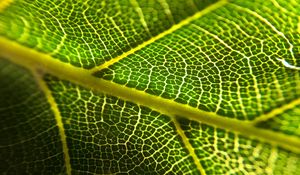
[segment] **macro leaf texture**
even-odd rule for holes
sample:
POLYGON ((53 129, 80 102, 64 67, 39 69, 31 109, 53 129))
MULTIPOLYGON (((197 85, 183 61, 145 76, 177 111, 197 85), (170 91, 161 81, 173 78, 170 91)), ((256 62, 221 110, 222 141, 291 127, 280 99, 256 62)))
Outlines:
POLYGON ((68 0, 1 0, 0 5, 0 127, 0 174, 200 174, 204 175, 217 174, 300 174, 300 0, 121 0, 117 1, 93 0, 74 1, 68 0))

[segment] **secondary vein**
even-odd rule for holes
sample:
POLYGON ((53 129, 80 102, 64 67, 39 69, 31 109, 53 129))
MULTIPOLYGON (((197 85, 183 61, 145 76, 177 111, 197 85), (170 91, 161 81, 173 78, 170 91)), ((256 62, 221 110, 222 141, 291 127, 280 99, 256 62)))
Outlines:
POLYGON ((190 143, 184 132, 180 126, 180 124, 179 124, 177 119, 174 117, 173 116, 172 120, 175 126, 177 132, 182 139, 185 146, 188 150, 190 154, 193 159, 196 166, 199 171, 200 171, 201 175, 206 175, 206 174, 203 167, 202 166, 197 156, 193 147, 190 143))
POLYGON ((32 70, 33 72, 33 74, 41 90, 42 90, 46 97, 50 105, 55 117, 56 123, 58 128, 63 151, 64 155, 65 167, 66 165, 66 171, 67 175, 71 175, 71 166, 69 152, 67 144, 67 140, 63 124, 62 117, 55 101, 51 93, 43 79, 42 76, 39 75, 36 70, 32 70))
POLYGON ((167 35, 172 33, 177 30, 188 24, 192 21, 197 19, 206 14, 223 6, 227 3, 227 0, 220 0, 220 1, 209 6, 201 11, 198 12, 192 16, 189 17, 184 20, 183 20, 177 24, 173 25, 172 27, 165 31, 153 37, 134 48, 108 61, 103 64, 98 66, 91 69, 89 70, 93 73, 108 67, 109 66, 121 60, 131 54, 145 47, 150 44, 167 35))
POLYGON ((179 116, 200 122, 223 129, 229 130, 239 134, 261 140, 261 141, 273 144, 279 146, 296 153, 300 153, 300 141, 299 137, 287 135, 273 131, 255 127, 248 121, 243 121, 222 116, 212 112, 203 111, 188 105, 178 103, 169 99, 165 99, 161 97, 153 95, 109 81, 95 77, 87 70, 81 68, 75 67, 70 64, 62 62, 48 55, 26 47, 15 42, 2 37, 0 37, 0 56, 4 57, 17 64, 25 67, 29 69, 35 68, 46 72, 58 77, 59 78, 64 79, 82 86, 91 89, 129 101, 146 106, 163 114, 171 116, 179 116))
POLYGON ((276 117, 276 116, 281 114, 288 110, 292 109, 299 105, 300 105, 300 98, 298 98, 294 100, 286 104, 285 104, 282 106, 274 109, 270 112, 266 114, 261 115, 257 117, 252 121, 250 122, 254 124, 254 125, 261 122, 266 121, 269 119, 276 117))

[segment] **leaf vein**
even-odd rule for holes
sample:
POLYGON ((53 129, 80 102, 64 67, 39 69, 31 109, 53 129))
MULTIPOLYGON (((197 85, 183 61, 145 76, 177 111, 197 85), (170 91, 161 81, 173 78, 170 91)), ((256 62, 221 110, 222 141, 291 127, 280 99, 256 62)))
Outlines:
POLYGON ((62 117, 59 110, 54 98, 53 97, 50 90, 48 88, 46 84, 40 75, 36 72, 38 71, 34 71, 33 73, 40 88, 44 93, 49 103, 54 114, 57 125, 59 132, 60 137, 62 145, 63 152, 64 154, 64 158, 66 169, 66 173, 69 175, 71 175, 71 165, 70 158, 65 131, 62 119, 62 117))
POLYGON ((104 63, 91 69, 90 70, 91 73, 93 73, 108 67, 109 66, 121 60, 129 55, 134 53, 139 50, 154 42, 163 37, 174 32, 175 31, 188 24, 192 21, 201 17, 202 16, 227 4, 227 0, 222 0, 218 2, 209 6, 206 8, 189 17, 184 20, 183 20, 177 24, 172 26, 172 27, 165 31, 153 37, 134 48, 112 59, 111 60, 104 63))

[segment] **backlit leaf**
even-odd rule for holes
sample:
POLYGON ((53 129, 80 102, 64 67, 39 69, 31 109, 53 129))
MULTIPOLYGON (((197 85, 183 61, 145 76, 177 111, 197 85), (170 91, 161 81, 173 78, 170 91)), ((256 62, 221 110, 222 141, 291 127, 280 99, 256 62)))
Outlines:
POLYGON ((55 1, 5 0, 0 2, 0 114, 1 118, 0 131, 0 172, 4 174, 263 174, 300 174, 300 72, 300 2, 296 0, 245 1, 245 0, 220 1, 212 0, 131 0, 109 1, 55 1))

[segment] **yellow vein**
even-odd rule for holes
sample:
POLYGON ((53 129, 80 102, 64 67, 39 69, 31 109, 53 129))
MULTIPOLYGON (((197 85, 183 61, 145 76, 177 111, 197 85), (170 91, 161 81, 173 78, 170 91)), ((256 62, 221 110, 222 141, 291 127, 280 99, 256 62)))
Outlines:
POLYGON ((276 147, 272 147, 270 153, 268 160, 268 163, 266 168, 265 169, 267 174, 274 174, 274 170, 276 166, 276 162, 279 157, 278 152, 278 148, 276 147))
POLYGON ((174 101, 150 94, 112 82, 92 76, 89 71, 81 68, 75 67, 67 63, 64 63, 47 55, 21 45, 15 42, 2 37, 0 37, 0 57, 6 58, 15 63, 21 65, 30 69, 35 68, 46 72, 79 85, 99 91, 109 95, 113 95, 122 99, 146 106, 164 114, 172 116, 180 116, 220 128, 231 131, 266 142, 283 147, 288 150, 300 153, 300 139, 297 137, 255 127, 248 122, 238 120, 217 115, 216 113, 204 111, 192 107, 188 105, 178 103, 174 101))
POLYGON ((0 12, 1 12, 10 5, 13 1, 14 0, 1 0, 0 3, 0 12))
POLYGON ((184 132, 181 127, 179 123, 178 124, 178 120, 174 117, 173 116, 172 120, 175 126, 177 132, 182 139, 183 143, 188 150, 193 159, 196 166, 199 171, 200 171, 201 175, 206 175, 205 171, 204 170, 204 169, 200 163, 199 159, 195 153, 195 151, 193 147, 190 143, 184 132))
POLYGON ((288 13, 288 10, 282 7, 277 1, 278 0, 271 0, 271 1, 275 7, 282 11, 282 12, 287 13, 288 13))
POLYGON ((300 33, 300 16, 298 16, 298 25, 297 32, 300 33))
POLYGON ((150 44, 167 35, 172 33, 177 30, 188 24, 192 21, 197 19, 206 14, 223 6, 227 3, 227 0, 222 0, 218 2, 209 6, 203 10, 198 12, 194 15, 190 17, 189 17, 177 24, 173 26, 169 29, 155 36, 141 44, 134 48, 110 60, 101 65, 91 69, 89 70, 94 73, 95 72, 108 67, 109 66, 117 62, 131 54, 145 47, 150 44))
POLYGON ((300 105, 300 98, 294 100, 289 103, 283 105, 283 106, 276 108, 270 112, 266 114, 261 115, 253 120, 253 121, 250 122, 254 124, 254 125, 258 123, 262 122, 275 117, 278 115, 282 114, 286 111, 294 108, 299 105, 300 105))
POLYGON ((69 152, 67 144, 65 132, 61 115, 56 103, 51 93, 46 84, 42 78, 42 75, 37 72, 37 70, 35 70, 31 69, 41 90, 43 91, 49 103, 54 114, 57 125, 58 128, 61 141, 64 155, 64 159, 66 168, 66 171, 68 175, 71 175, 71 166, 69 152))

